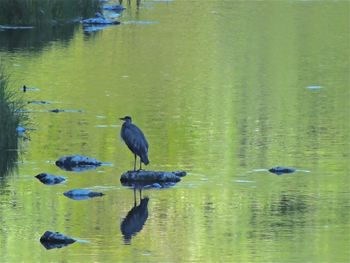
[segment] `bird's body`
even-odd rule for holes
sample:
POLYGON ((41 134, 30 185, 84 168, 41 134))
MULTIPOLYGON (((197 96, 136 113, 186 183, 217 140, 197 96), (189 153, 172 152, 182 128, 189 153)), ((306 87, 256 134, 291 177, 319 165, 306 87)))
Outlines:
POLYGON ((136 159, 138 155, 140 158, 140 171, 142 167, 141 166, 143 162, 146 166, 149 162, 148 155, 148 143, 143 133, 137 126, 132 123, 132 121, 131 117, 127 116, 123 118, 120 119, 125 121, 124 122, 121 129, 121 136, 123 140, 131 151, 134 153, 135 159, 134 166, 134 170, 136 170, 136 159))

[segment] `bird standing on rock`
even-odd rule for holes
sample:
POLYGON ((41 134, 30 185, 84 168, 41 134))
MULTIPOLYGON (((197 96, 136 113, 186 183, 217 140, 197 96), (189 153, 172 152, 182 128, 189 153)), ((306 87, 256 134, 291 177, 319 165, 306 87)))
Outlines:
POLYGON ((142 164, 143 162, 146 166, 149 162, 148 155, 148 143, 143 133, 137 126, 132 123, 132 119, 130 116, 126 116, 122 118, 119 118, 124 121, 124 122, 121 129, 121 136, 123 140, 131 151, 134 153, 135 160, 134 161, 134 171, 136 171, 136 161, 138 155, 140 159, 140 169, 138 170, 142 170, 142 164))

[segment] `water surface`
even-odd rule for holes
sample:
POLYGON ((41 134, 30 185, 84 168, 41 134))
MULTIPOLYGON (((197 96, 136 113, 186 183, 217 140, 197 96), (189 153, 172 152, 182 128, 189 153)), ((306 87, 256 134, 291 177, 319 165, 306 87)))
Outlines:
POLYGON ((0 181, 0 262, 274 262, 346 262, 350 261, 349 172, 349 2, 281 1, 250 2, 234 1, 142 1, 140 8, 129 6, 120 19, 124 24, 88 34, 78 25, 66 27, 40 38, 25 31, 20 45, 8 32, 0 32, 0 57, 10 73, 12 86, 19 89, 23 84, 40 89, 24 93, 25 100, 55 102, 51 104, 28 104, 31 118, 29 140, 22 142, 16 171, 0 181), (133 191, 120 185, 119 178, 123 172, 133 167, 133 156, 119 138, 121 122, 118 118, 129 114, 148 137, 150 165, 146 169, 159 170, 185 170, 189 173, 174 187, 162 190, 145 190, 142 195, 149 197, 147 221, 141 230, 126 243, 120 228, 122 220, 134 206, 133 191), (112 164, 79 173, 60 170, 53 162, 67 154, 83 154, 112 164), (59 249, 47 250, 39 243, 40 236, 47 230, 57 231, 87 241, 59 249), (85 188, 106 193, 103 197, 78 201, 66 198, 62 193, 75 188, 85 188), (67 176, 69 181, 61 185, 47 187, 33 177, 42 172, 67 176), (274 166, 288 166, 304 171, 278 176, 263 170, 274 166), (54 113, 53 109, 77 110, 54 113))

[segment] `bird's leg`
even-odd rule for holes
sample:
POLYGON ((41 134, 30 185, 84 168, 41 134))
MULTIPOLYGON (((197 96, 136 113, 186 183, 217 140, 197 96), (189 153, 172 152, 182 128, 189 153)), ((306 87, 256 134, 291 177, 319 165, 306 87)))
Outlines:
POLYGON ((137 158, 136 154, 134 154, 134 171, 136 171, 136 158, 137 158))
POLYGON ((139 188, 140 202, 141 204, 142 196, 142 188, 139 188))
POLYGON ((134 207, 136 207, 136 187, 134 187, 134 207))
POLYGON ((142 170, 142 162, 140 157, 140 166, 139 170, 142 170))

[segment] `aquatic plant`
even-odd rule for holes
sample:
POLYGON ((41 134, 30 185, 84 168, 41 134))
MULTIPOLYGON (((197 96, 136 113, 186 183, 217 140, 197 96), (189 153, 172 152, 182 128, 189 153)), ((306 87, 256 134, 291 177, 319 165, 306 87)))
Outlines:
POLYGON ((1 0, 0 17, 0 24, 24 26, 25 25, 31 25, 38 26, 46 24, 51 24, 64 23, 78 19, 94 16, 95 13, 101 9, 101 2, 98 0, 77 0, 73 1, 69 0, 1 0))
POLYGON ((13 170, 18 157, 18 136, 17 129, 21 124, 23 125, 27 120, 27 116, 23 113, 21 113, 21 109, 24 107, 24 103, 22 99, 8 86, 8 78, 5 73, 4 68, 0 63, 0 177, 4 176, 13 170))

